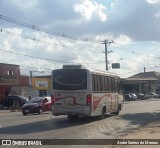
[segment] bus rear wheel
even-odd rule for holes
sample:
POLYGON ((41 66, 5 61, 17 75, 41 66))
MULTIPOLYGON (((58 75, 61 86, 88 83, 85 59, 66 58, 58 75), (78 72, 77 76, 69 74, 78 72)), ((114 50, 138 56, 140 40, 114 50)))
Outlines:
POLYGON ((121 105, 119 103, 118 110, 112 114, 116 115, 119 115, 119 113, 121 109, 121 105))
POLYGON ((101 113, 100 118, 101 120, 105 118, 106 112, 106 107, 103 107, 101 113))
POLYGON ((119 115, 119 110, 113 113, 115 115, 119 115))

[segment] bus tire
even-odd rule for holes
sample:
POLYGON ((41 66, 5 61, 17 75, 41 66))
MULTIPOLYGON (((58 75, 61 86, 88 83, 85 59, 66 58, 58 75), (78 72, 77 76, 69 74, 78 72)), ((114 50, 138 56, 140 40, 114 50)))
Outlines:
POLYGON ((119 104, 119 112, 122 108, 122 104, 119 104))
POLYGON ((114 115, 119 115, 119 110, 115 112, 114 111, 114 115))
POLYGON ((119 104, 118 109, 117 111, 112 114, 116 115, 119 115, 119 113, 121 109, 121 104, 119 104))
POLYGON ((101 120, 105 118, 106 112, 106 107, 103 107, 101 113, 100 118, 101 120))

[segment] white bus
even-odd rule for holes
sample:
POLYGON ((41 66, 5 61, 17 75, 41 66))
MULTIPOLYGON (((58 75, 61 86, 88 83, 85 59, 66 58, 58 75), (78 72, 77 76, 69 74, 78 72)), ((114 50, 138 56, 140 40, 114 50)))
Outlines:
POLYGON ((123 97, 121 93, 120 84, 120 78, 116 75, 112 73, 108 72, 95 71, 87 69, 80 65, 64 65, 62 69, 53 70, 52 73, 52 87, 51 91, 52 105, 52 114, 56 116, 61 115, 68 115, 68 118, 73 119, 77 118, 80 116, 99 116, 102 120, 106 114, 113 114, 118 115, 120 110, 122 109, 123 97))

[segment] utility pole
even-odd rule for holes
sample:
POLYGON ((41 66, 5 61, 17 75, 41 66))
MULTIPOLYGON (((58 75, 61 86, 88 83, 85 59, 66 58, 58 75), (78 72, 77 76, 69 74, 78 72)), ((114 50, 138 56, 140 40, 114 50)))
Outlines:
POLYGON ((31 94, 31 99, 33 96, 33 89, 32 82, 32 78, 33 74, 32 76, 32 71, 30 71, 30 82, 31 94))
POLYGON ((106 68, 107 72, 108 70, 108 53, 112 52, 110 51, 108 51, 108 45, 114 42, 112 41, 114 40, 110 41, 106 40, 101 43, 104 44, 105 44, 105 56, 106 68))

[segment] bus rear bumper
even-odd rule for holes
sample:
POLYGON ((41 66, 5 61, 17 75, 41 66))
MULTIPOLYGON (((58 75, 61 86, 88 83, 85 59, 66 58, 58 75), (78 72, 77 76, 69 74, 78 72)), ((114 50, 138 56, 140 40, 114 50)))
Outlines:
POLYGON ((52 108, 52 114, 56 116, 61 115, 75 115, 86 116, 90 116, 91 115, 91 111, 90 107, 86 107, 83 109, 66 109, 62 108, 64 109, 60 108, 52 108))

